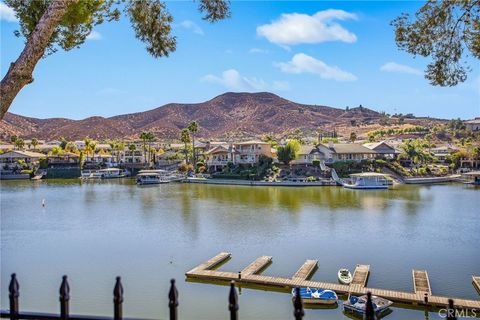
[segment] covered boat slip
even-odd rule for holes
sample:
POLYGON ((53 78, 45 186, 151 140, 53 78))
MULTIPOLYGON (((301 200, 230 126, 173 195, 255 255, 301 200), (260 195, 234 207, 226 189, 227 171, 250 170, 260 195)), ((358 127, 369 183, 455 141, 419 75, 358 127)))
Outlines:
MULTIPOLYGON (((259 285, 263 287, 288 289, 287 288, 301 287, 320 288, 334 291, 338 294, 362 296, 369 292, 373 295, 387 299, 397 303, 419 305, 425 305, 425 292, 407 292, 365 287, 369 276, 365 276, 366 265, 358 265, 359 270, 354 273, 357 277, 358 281, 354 284, 347 285, 341 284, 307 280, 299 277, 285 278, 281 277, 265 276, 258 273, 266 268, 271 262, 271 257, 268 259, 261 257, 251 264, 240 273, 234 272, 215 270, 217 268, 228 260, 232 255, 227 252, 223 252, 210 259, 192 269, 186 273, 187 279, 193 281, 235 281, 241 284, 259 285)), ((455 307, 468 310, 480 309, 480 300, 472 300, 439 296, 428 294, 428 305, 441 308, 448 306, 448 299, 454 299, 455 307)), ((294 275, 302 274, 305 278, 305 266, 311 260, 307 260, 294 275)), ((307 277, 311 277, 314 271, 312 271, 307 277)))
POLYGON ((476 185, 476 186, 480 185, 480 171, 472 171, 470 172, 469 172, 462 174, 462 182, 469 184, 476 185))
POLYGON ((356 189, 388 189, 389 183, 387 179, 385 174, 372 172, 363 172, 365 173, 350 174, 350 178, 348 181, 344 181, 343 185, 345 188, 356 189))

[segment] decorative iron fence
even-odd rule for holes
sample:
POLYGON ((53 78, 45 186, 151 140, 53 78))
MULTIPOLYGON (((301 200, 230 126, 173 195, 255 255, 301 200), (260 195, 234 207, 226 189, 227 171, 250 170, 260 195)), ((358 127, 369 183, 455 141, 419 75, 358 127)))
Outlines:
MULTIPOLYGON (((120 277, 116 277, 113 293, 113 317, 82 315, 73 315, 69 313, 70 289, 66 275, 63 276, 59 291, 60 313, 56 314, 32 312, 21 312, 19 307, 20 287, 17 279, 16 274, 12 274, 9 286, 9 298, 10 310, 0 310, 0 317, 12 320, 28 319, 49 320, 116 320, 146 320, 138 318, 124 318, 122 305, 124 300, 123 296, 124 292, 120 277)), ((168 294, 169 320, 178 320, 179 295, 175 284, 175 280, 172 278, 170 289, 168 294)), ((238 314, 239 308, 237 291, 235 287, 235 282, 231 281, 228 299, 228 310, 230 314, 230 320, 239 320, 238 314)), ((296 288, 296 293, 293 305, 294 309, 293 314, 295 320, 302 320, 305 314, 300 294, 300 288, 296 288)), ((368 292, 367 296, 366 313, 363 320, 375 320, 376 318, 370 292, 368 292)), ((449 307, 446 311, 446 320, 456 320, 455 313, 453 304, 453 300, 449 300, 449 307)))

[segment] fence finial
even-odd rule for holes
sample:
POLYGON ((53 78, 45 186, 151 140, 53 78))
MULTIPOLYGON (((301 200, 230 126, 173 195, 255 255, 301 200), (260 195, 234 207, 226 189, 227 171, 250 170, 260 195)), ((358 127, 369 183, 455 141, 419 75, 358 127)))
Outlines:
POLYGON ((16 275, 14 272, 12 275, 11 273, 11 280, 9 285, 9 289, 10 311, 10 319, 12 320, 16 319, 19 312, 19 301, 18 303, 19 295, 19 284, 17 280, 16 275))
POLYGON ((303 305, 302 302, 300 293, 300 289, 298 286, 296 289, 295 287, 295 291, 294 310, 294 314, 295 320, 302 320, 304 315, 303 305))
POLYGON ((365 313, 365 320, 374 320, 376 319, 374 310, 373 305, 371 292, 367 292, 367 299, 365 313))
POLYGON ((62 320, 66 320, 68 319, 69 311, 70 289, 66 275, 65 274, 62 278, 62 282, 59 290, 60 296, 59 301, 60 299, 60 317, 62 320))
POLYGON ((170 320, 177 320, 177 308, 179 303, 178 302, 178 291, 175 285, 175 279, 171 279, 171 285, 169 293, 169 302, 170 316, 170 320))
POLYGON ((453 299, 449 299, 448 301, 447 316, 446 320, 457 320, 456 314, 454 306, 454 302, 453 299))
POLYGON ((239 307, 238 302, 238 296, 235 287, 235 281, 231 281, 230 286, 229 299, 229 303, 230 319, 233 320, 237 320, 238 318, 238 311, 239 307))
POLYGON ((117 276, 115 286, 113 291, 114 299, 113 298, 114 304, 114 320, 121 320, 123 316, 123 314, 122 305, 124 300, 123 297, 123 291, 124 293, 123 287, 121 281, 121 277, 117 276))

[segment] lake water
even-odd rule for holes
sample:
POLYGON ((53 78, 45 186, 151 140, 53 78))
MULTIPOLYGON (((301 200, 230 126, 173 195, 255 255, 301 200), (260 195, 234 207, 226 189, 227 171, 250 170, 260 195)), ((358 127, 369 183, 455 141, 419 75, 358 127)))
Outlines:
MULTIPOLYGON (((58 312, 58 290, 62 274, 68 274, 71 290, 71 313, 110 315, 112 308, 112 293, 115 277, 121 274, 125 292, 124 315, 130 316, 166 319, 168 315, 168 291, 170 278, 177 279, 180 300, 179 315, 181 319, 227 319, 228 287, 220 285, 186 282, 184 272, 222 251, 231 252, 233 258, 220 269, 237 272, 261 255, 273 255, 273 263, 263 274, 289 277, 308 259, 319 259, 319 268, 312 279, 335 282, 337 269, 344 266, 353 270, 357 263, 371 264, 371 274, 367 285, 372 287, 413 291, 411 269, 428 269, 433 294, 479 299, 471 281, 471 274, 480 275, 480 189, 462 185, 400 186, 388 191, 356 191, 333 187, 292 188, 176 184, 142 187, 134 185, 132 180, 81 182, 77 180, 1 182, 1 308, 8 308, 8 285, 10 274, 16 271, 21 285, 20 305, 22 310, 58 312), (40 206, 43 198, 47 206, 40 206)), ((291 297, 286 293, 243 288, 239 297, 241 319, 293 319, 291 297)), ((386 319, 441 319, 436 313, 397 308, 386 319)), ((348 319, 339 308, 326 310, 307 310, 305 319, 348 319)))

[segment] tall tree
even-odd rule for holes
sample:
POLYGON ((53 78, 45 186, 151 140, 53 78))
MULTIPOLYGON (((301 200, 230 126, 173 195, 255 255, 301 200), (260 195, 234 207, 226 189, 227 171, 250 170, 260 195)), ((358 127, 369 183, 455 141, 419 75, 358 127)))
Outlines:
POLYGON ((21 138, 17 138, 14 143, 14 146, 17 148, 15 149, 23 150, 25 143, 23 139, 21 138))
POLYGON ((148 133, 146 132, 141 132, 139 136, 139 137, 142 141, 142 146, 144 157, 144 165, 145 165, 147 161, 146 148, 147 137, 148 133))
POLYGON ((189 163, 188 154, 188 145, 191 141, 190 136, 190 131, 186 128, 181 131, 181 135, 180 140, 181 138, 182 143, 184 143, 184 147, 185 159, 187 164, 189 163))
POLYGON ((351 132, 350 135, 349 140, 353 143, 355 142, 357 138, 357 134, 355 132, 351 132))
POLYGON ((428 64, 424 77, 429 80, 432 85, 447 86, 454 86, 467 79, 467 73, 470 69, 465 58, 469 55, 465 51, 470 52, 474 58, 480 59, 480 0, 437 1, 429 0, 415 13, 415 20, 411 23, 409 14, 404 13, 391 22, 395 29, 395 40, 399 48, 411 54, 432 58, 432 62, 428 64))
MULTIPOLYGON (((25 85, 33 82, 33 72, 39 60, 47 54, 52 53, 61 48, 67 51, 78 47, 83 44, 95 25, 120 19, 121 9, 129 18, 137 38, 147 44, 146 51, 156 58, 167 56, 176 49, 176 37, 171 35, 171 26, 173 19, 163 2, 159 0, 59 0, 29 1, 5 0, 6 4, 14 10, 20 24, 20 31, 16 32, 17 37, 21 35, 27 39, 24 49, 17 60, 11 64, 7 73, 0 83, 0 95, 2 99, 0 109, 0 119, 2 119, 16 96, 25 85)), ((229 17, 229 0, 199 0, 199 9, 204 15, 202 19, 213 22, 229 17)))
POLYGON ((296 159, 297 155, 298 152, 300 148, 300 144, 299 142, 295 140, 291 140, 284 146, 282 146, 278 147, 277 152, 277 156, 279 161, 284 163, 288 165, 292 160, 296 159))
POLYGON ((32 138, 31 141, 31 145, 32 145, 34 150, 36 150, 36 146, 37 147, 39 143, 38 139, 34 138, 32 138))
POLYGON ((192 149, 193 155, 192 153, 193 163, 194 169, 196 169, 196 159, 195 140, 195 135, 198 131, 198 129, 199 127, 197 122, 196 121, 192 121, 187 127, 190 133, 191 133, 192 141, 192 149))

